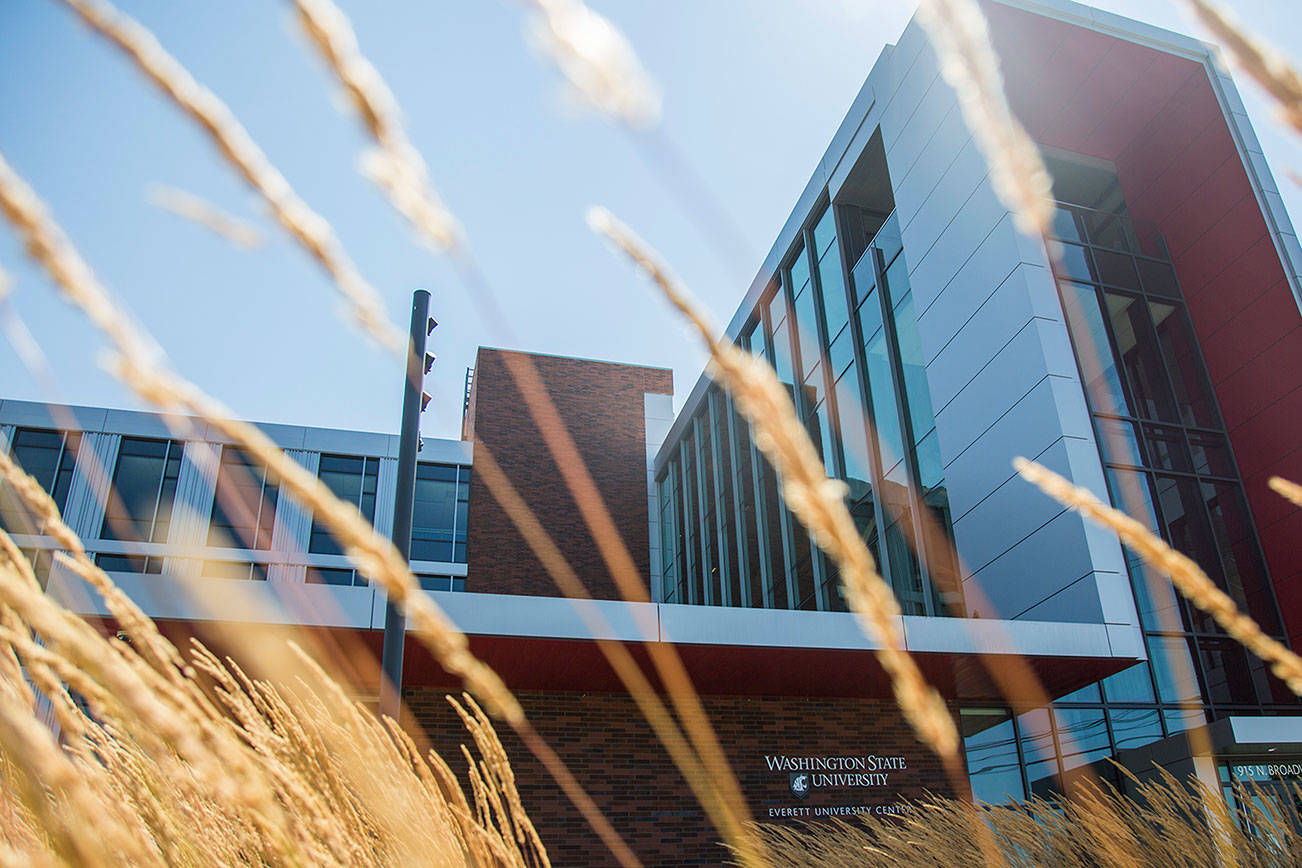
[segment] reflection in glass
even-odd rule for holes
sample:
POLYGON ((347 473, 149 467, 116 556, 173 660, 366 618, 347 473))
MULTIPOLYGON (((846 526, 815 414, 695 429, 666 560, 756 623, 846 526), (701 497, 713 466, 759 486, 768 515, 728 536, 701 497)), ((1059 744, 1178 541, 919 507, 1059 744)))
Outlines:
POLYGON ((966 759, 973 797, 977 801, 993 804, 1024 800, 1026 796, 1022 778, 1011 714, 1004 709, 964 709, 959 713, 966 759))

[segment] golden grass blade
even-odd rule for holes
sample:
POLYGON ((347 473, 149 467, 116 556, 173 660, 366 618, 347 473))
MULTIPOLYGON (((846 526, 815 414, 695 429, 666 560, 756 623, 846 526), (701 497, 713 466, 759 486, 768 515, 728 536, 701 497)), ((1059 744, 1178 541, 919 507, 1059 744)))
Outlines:
POLYGON ((1269 479, 1268 484, 1271 489, 1297 506, 1302 507, 1302 486, 1280 477, 1276 476, 1269 479))
POLYGON ((225 239, 245 249, 254 249, 263 245, 262 234, 249 223, 224 212, 197 196, 177 188, 154 184, 146 190, 147 201, 153 205, 204 227, 225 239))
POLYGON ((1007 101, 997 55, 990 41, 987 23, 976 0, 922 0, 918 10, 919 18, 939 57, 943 78, 956 91, 967 126, 971 129, 991 171, 991 182, 1001 201, 1013 212, 1017 226, 1025 235, 1045 236, 1052 220, 1051 178, 1042 160, 1037 146, 1014 116, 1007 101))
POLYGON ((436 250, 448 250, 461 245, 463 234, 458 222, 433 188, 425 162, 406 135, 397 101, 376 68, 361 54, 354 32, 347 18, 331 0, 295 0, 299 24, 344 88, 377 147, 363 157, 363 171, 387 196, 392 204, 418 231, 422 239, 436 250))
POLYGON ((660 120, 661 98, 657 88, 624 35, 607 19, 593 11, 580 0, 524 0, 537 13, 529 34, 534 42, 552 61, 567 81, 575 95, 597 111, 634 129, 654 127, 660 120))
POLYGON ((195 80, 182 64, 165 51, 150 31, 103 0, 64 0, 86 24, 121 49, 149 79, 194 120, 213 141, 222 155, 266 202, 275 218, 316 260, 333 279, 353 318, 368 335, 390 351, 401 351, 405 346, 402 332, 391 323, 375 290, 367 283, 344 250, 329 223, 308 206, 273 165, 228 108, 216 95, 195 80))
POLYGON ((1239 611, 1233 600, 1216 586, 1190 558, 1174 550, 1137 520, 1100 502, 1093 494, 1034 462, 1019 457, 1013 461, 1017 472, 1054 499, 1116 533, 1123 542, 1147 563, 1169 577, 1177 589, 1195 606, 1213 617, 1228 634, 1271 666, 1272 671, 1296 694, 1302 696, 1302 659, 1280 643, 1266 635, 1252 618, 1239 611))
POLYGON ((818 545, 839 565, 847 599, 866 633, 882 646, 875 655, 891 679, 897 702, 917 734, 957 775, 962 773, 956 729, 942 698, 927 683, 904 647, 898 603, 889 585, 877 572, 872 558, 844 505, 843 482, 829 479, 784 389, 767 363, 717 338, 715 329, 675 277, 646 244, 604 209, 592 208, 587 219, 594 232, 607 238, 653 280, 671 303, 689 320, 710 352, 709 375, 729 391, 752 427, 755 443, 779 472, 785 503, 811 532, 818 545))
POLYGON ((1228 10, 1209 0, 1185 0, 1199 19, 1226 48, 1237 65, 1251 76, 1276 102, 1281 118, 1297 132, 1302 134, 1302 74, 1276 49, 1240 27, 1228 10))

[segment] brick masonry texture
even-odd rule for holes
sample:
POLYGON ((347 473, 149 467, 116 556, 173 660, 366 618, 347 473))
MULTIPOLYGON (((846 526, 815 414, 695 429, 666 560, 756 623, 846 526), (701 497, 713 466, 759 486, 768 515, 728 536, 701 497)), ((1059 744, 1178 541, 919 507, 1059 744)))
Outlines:
MULTIPOLYGON (((673 394, 671 370, 532 354, 508 353, 532 359, 644 581, 649 573, 649 562, 644 393, 673 394)), ((507 367, 508 351, 480 348, 477 358, 470 411, 465 426, 479 444, 486 445, 595 598, 621 598, 571 493, 507 367)), ((557 596, 555 585, 482 482, 474 482, 470 494, 467 591, 557 596)))
MULTIPOLYGON (((929 792, 952 793, 939 760, 918 743, 891 700, 703 696, 704 705, 756 821, 792 823, 814 818, 817 809, 840 806, 888 807, 929 792), (886 771, 886 785, 814 789, 802 800, 792 793, 787 771, 769 771, 765 756, 903 757, 907 768, 886 771), (770 809, 809 809, 809 817, 771 819, 770 809)), ((729 857, 688 787, 627 694, 517 693, 530 721, 564 761, 634 853, 648 866, 719 865, 729 857)), ((555 866, 615 864, 614 860, 538 762, 509 730, 499 732, 511 760, 524 806, 537 827, 555 866)), ((459 746, 470 739, 439 688, 405 689, 403 697, 431 743, 460 776, 466 772, 459 746)))

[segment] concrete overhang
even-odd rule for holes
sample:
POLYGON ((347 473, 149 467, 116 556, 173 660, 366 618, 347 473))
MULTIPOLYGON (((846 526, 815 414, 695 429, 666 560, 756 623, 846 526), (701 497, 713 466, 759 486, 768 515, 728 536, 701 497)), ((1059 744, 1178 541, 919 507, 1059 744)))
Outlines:
MULTIPOLYGON (((610 601, 572 601, 564 598, 435 591, 431 595, 455 625, 470 638, 471 650, 495 668, 514 689, 616 691, 623 689, 602 654, 601 642, 625 642, 648 673, 651 669, 648 649, 674 645, 699 691, 710 694, 890 696, 890 682, 872 654, 881 646, 863 632, 853 614, 610 601)), ((910 650, 931 682, 949 699, 1011 699, 1021 702, 1036 702, 1035 681, 1051 696, 1060 696, 1143 659, 1142 643, 1133 629, 1103 624, 899 616, 896 621, 910 650), (1011 672, 1012 686, 996 684, 1011 672)), ((238 636, 242 625, 264 631, 270 625, 346 632, 377 650, 384 619, 384 597, 369 587, 359 588, 115 574, 114 579, 151 616, 179 634, 238 636)), ((105 605, 76 578, 57 568, 51 576, 50 593, 81 614, 106 619, 105 605)), ((457 686, 410 635, 407 683, 457 686)), ((222 647, 238 656, 237 647, 222 647)))

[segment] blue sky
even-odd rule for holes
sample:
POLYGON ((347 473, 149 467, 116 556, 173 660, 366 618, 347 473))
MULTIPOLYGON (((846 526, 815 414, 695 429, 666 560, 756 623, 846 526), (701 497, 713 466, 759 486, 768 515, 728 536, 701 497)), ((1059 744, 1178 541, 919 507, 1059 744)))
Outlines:
MULTIPOLYGON (((605 204, 658 247, 722 323, 728 319, 884 43, 896 40, 914 5, 900 0, 590 2, 623 29, 664 94, 663 132, 724 206, 750 250, 747 262, 722 256, 699 232, 635 138, 566 102, 557 74, 526 45, 524 5, 506 0, 413 0, 380 4, 342 0, 364 51, 383 73, 405 110, 410 132, 507 311, 508 326, 482 322, 444 261, 415 242, 409 229, 355 169, 365 140, 352 116, 340 110, 335 87, 295 29, 286 3, 257 0, 199 3, 123 0, 122 7, 154 31, 162 43, 227 103, 304 199, 328 219, 397 322, 404 323, 412 289, 423 286, 434 293, 436 366, 423 431, 430 436, 458 436, 464 373, 479 344, 671 367, 680 400, 699 376, 704 356, 642 279, 587 230, 582 217, 588 204, 605 204)), ((35 187, 101 278, 161 342, 177 369, 249 419, 376 430, 396 429, 401 386, 398 362, 367 343, 343 319, 330 283, 300 249, 263 217, 259 203, 188 120, 149 88, 131 66, 53 0, 1 0, 0 5, 0 152, 35 187), (270 243, 249 253, 147 203, 144 191, 154 182, 183 188, 262 226, 270 243)), ((8 344, 0 348, 0 396, 131 408, 139 404, 97 365, 105 344, 51 289, 8 230, 0 228, 0 263, 16 280, 14 303, 52 360, 60 391, 51 396, 32 380, 8 344)), ((1276 122, 1256 86, 1240 77, 1241 91, 1292 214, 1301 214, 1302 188, 1283 177, 1286 167, 1302 173, 1302 145, 1276 122)), ((1234 5, 1242 21, 1302 62, 1302 5, 1271 0, 1242 0, 1234 5)), ((1181 32, 1202 33, 1176 0, 1107 0, 1096 5, 1181 32)))

